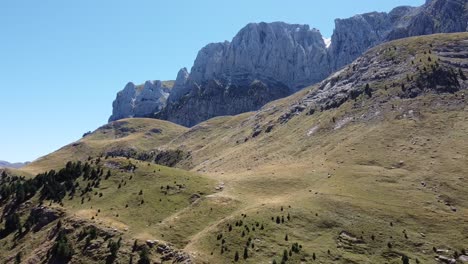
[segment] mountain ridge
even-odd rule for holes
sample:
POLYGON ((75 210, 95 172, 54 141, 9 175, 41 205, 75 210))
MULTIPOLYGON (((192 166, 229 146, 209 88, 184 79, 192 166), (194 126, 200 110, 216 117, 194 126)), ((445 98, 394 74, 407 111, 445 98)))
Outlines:
MULTIPOLYGON (((351 64, 319 83, 301 90, 287 97, 270 102, 257 111, 231 116, 216 117, 187 128, 162 120, 143 118, 131 118, 112 122, 99 128, 89 135, 27 166, 23 171, 38 172, 53 169, 60 172, 70 158, 111 171, 109 178, 89 179, 89 185, 80 175, 75 200, 67 192, 62 203, 42 203, 46 209, 58 207, 77 219, 69 224, 68 218, 60 218, 76 253, 71 260, 82 263, 103 261, 110 255, 105 236, 115 240, 122 236, 122 245, 116 258, 125 262, 146 248, 152 261, 173 260, 174 252, 184 252, 184 263, 232 263, 240 253, 239 261, 250 263, 281 261, 286 254, 287 263, 401 263, 406 256, 412 262, 427 263, 453 261, 465 257, 468 225, 465 218, 468 213, 466 171, 468 116, 465 93, 468 89, 468 32, 412 37, 381 44, 369 50, 351 64), (80 230, 90 225, 105 227, 107 231, 89 239, 80 239, 80 230), (81 203, 78 195, 85 191, 81 203)), ((0 248, 0 260, 12 258, 22 249, 25 257, 32 254, 30 249, 10 246, 25 243, 20 238, 15 241, 14 232, 1 241, 7 246, 0 248)), ((37 243, 46 237, 55 237, 53 231, 41 231, 25 235, 37 243)), ((51 222, 45 230, 53 230, 58 224, 51 222)), ((29 210, 22 210, 19 214, 26 216, 29 210)), ((25 202, 22 208, 32 205, 25 202)))
POLYGON ((120 115, 114 115, 108 120, 112 121, 122 117, 152 117, 164 119, 189 127, 215 116, 224 115, 233 115, 258 109, 268 102, 288 95, 304 87, 321 81, 334 71, 351 62, 368 49, 382 42, 411 36, 431 34, 441 32, 451 32, 466 31, 468 27, 468 6, 465 0, 435 0, 426 2, 423 6, 417 7, 400 6, 395 8, 388 13, 376 12, 361 14, 348 18, 335 20, 335 29, 331 38, 330 46, 326 47, 325 41, 318 30, 307 25, 287 24, 283 22, 262 23, 249 23, 238 32, 231 42, 210 43, 200 50, 189 73, 185 68, 179 71, 177 93, 168 96, 167 103, 164 101, 134 115, 126 114, 126 104, 117 101, 130 101, 122 94, 116 97, 114 112, 124 112, 120 115))
POLYGON ((15 168, 17 169, 22 167, 25 166, 31 162, 17 162, 11 163, 7 161, 0 160, 0 168, 15 168))

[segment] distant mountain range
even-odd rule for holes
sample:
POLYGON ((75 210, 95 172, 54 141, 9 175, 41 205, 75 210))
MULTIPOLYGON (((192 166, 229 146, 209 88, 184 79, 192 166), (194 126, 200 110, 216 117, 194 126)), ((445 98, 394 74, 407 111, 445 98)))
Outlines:
POLYGON ((0 160, 0 168, 20 168, 24 166, 25 166, 31 162, 23 162, 25 163, 21 162, 11 163, 6 161, 0 160))

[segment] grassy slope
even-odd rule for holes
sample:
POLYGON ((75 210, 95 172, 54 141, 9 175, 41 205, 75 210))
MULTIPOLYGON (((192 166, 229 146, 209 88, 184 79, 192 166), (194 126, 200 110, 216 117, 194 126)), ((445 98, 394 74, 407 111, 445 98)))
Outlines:
MULTIPOLYGON (((220 174, 223 166, 216 166, 210 175, 224 181, 227 187, 225 195, 231 197, 241 197, 246 208, 243 212, 253 216, 256 221, 267 222, 269 217, 281 214, 278 207, 292 205, 294 212, 290 226, 272 226, 272 233, 260 238, 261 241, 273 240, 255 253, 251 263, 282 253, 281 236, 288 233, 291 241, 297 241, 304 245, 304 249, 309 255, 315 252, 323 263, 331 262, 338 256, 342 257, 340 263, 374 263, 393 260, 399 261, 398 256, 386 260, 389 250, 386 243, 391 242, 395 245, 391 251, 405 253, 426 263, 433 259, 431 251, 433 246, 445 248, 459 249, 466 247, 468 224, 465 219, 468 214, 465 198, 467 185, 465 175, 467 170, 465 158, 468 154, 466 144, 468 137, 466 133, 468 116, 465 111, 441 112, 427 113, 423 121, 405 120, 390 120, 382 124, 353 124, 335 132, 331 135, 318 133, 310 138, 305 138, 306 131, 292 132, 287 128, 268 138, 258 139, 257 147, 264 145, 270 148, 277 144, 276 136, 283 138, 294 136, 303 140, 283 145, 283 151, 290 153, 298 159, 277 164, 262 166, 236 173, 227 171, 220 174), (338 244, 337 237, 342 230, 364 236, 368 250, 366 255, 356 254, 357 250, 337 249, 338 244), (448 200, 458 208, 456 213, 443 203, 448 200), (401 160, 405 161, 403 168, 393 168, 401 160), (256 210, 264 215, 257 221, 256 210), (376 243, 370 240, 371 233, 376 236, 376 243), (404 238, 403 230, 407 231, 409 239, 404 238), (453 121, 447 127, 447 118, 453 121), (328 256, 327 250, 332 250, 332 256, 328 256), (422 187, 421 182, 427 183, 427 187, 422 187), (424 239, 420 233, 426 234, 424 239)), ((189 245, 188 250, 205 252, 207 259, 213 247, 213 234, 208 235, 189 245)), ((318 120, 292 120, 312 128, 318 120)), ((251 166, 256 166, 254 157, 266 155, 258 152, 253 155, 245 151, 252 161, 251 166)), ((226 256, 226 261, 232 259, 233 251, 226 256)), ((224 222, 215 229, 223 230, 224 222)), ((222 256, 214 255, 212 261, 222 256)), ((239 213, 229 217, 240 217, 239 213)), ((221 156, 224 159, 237 158, 221 156)), ((242 246, 237 246, 238 251, 242 250, 242 246)))
MULTIPOLYGON (((74 150, 69 146, 27 167, 26 171, 38 171, 61 164, 72 157, 86 158, 91 153, 98 154, 108 146, 124 146, 133 145, 146 150, 160 146, 167 148, 181 148, 192 153, 193 170, 204 174, 215 183, 224 182, 224 191, 203 197, 198 204, 186 205, 186 196, 174 200, 170 207, 159 202, 158 184, 151 186, 155 179, 176 177, 178 182, 183 181, 185 172, 171 170, 170 177, 160 176, 157 171, 165 167, 142 164, 140 174, 128 182, 128 193, 115 190, 117 182, 108 182, 114 187, 102 186, 105 200, 92 197, 92 204, 81 205, 75 201, 64 203, 68 210, 84 217, 95 215, 97 208, 107 208, 99 214, 101 221, 129 227, 128 237, 149 238, 167 240, 191 253, 196 263, 232 263, 235 251, 239 252, 241 262, 254 263, 270 263, 274 258, 279 264, 284 250, 296 241, 302 245, 300 253, 292 256, 289 263, 312 262, 314 253, 319 263, 401 263, 401 255, 406 253, 414 264, 416 258, 425 263, 433 263, 432 247, 457 250, 468 247, 468 204, 465 198, 468 185, 466 181, 468 146, 468 117, 466 103, 461 92, 451 95, 426 95, 412 99, 398 99, 398 86, 384 91, 384 81, 371 83, 375 90, 372 100, 362 96, 355 102, 347 102, 338 108, 309 115, 302 112, 284 124, 277 120, 288 107, 299 101, 316 87, 309 88, 287 98, 270 103, 260 111, 231 117, 221 117, 209 120, 189 130, 168 124, 168 130, 174 132, 159 141, 150 138, 145 142, 144 132, 119 139, 99 131, 83 141, 83 149, 74 150), (145 188, 144 195, 150 195, 151 202, 140 207, 133 207, 128 211, 121 208, 124 203, 137 203, 139 188, 145 188), (339 236, 344 230, 359 240, 362 236, 363 243, 349 243, 339 236), (249 257, 245 262, 242 257, 245 245, 250 237, 255 247, 249 246, 249 257), (259 126, 263 132, 253 139, 252 134, 259 126), (286 218, 285 223, 276 224, 275 220, 277 216, 286 218), (241 219, 249 228, 234 226, 241 219), (275 127, 267 134, 264 128, 270 125, 275 127), (224 245, 216 238, 223 233, 224 245), (458 210, 454 213, 446 202, 458 210), (262 231, 255 225, 265 225, 262 231), (175 206, 174 214, 168 213, 175 206), (234 227, 229 232, 229 223, 234 227)), ((468 39, 467 33, 429 36, 396 41, 375 48, 370 54, 396 46, 400 48, 397 54, 381 53, 381 56, 391 56, 402 64, 424 57, 423 50, 453 42, 468 39)), ((133 127, 140 121, 141 132, 167 123, 142 119, 130 119, 126 125, 133 127)), ((395 80, 400 82, 407 77, 403 74, 395 80)))
POLYGON ((144 118, 135 118, 131 119, 124 119, 110 123, 98 129, 91 134, 81 139, 35 161, 21 170, 31 174, 36 174, 52 168, 59 168, 64 166, 67 161, 72 160, 84 160, 91 156, 95 157, 108 151, 120 149, 135 149, 143 151, 147 151, 155 149, 170 141, 187 130, 187 128, 166 121, 144 118))
MULTIPOLYGON (((279 206, 293 205, 294 215, 290 225, 273 225, 267 234, 255 235, 263 246, 251 253, 250 263, 266 263, 274 257, 279 262, 284 246, 296 241, 304 245, 305 259, 310 261, 312 253, 316 253, 322 263, 336 262, 343 263, 400 263, 401 253, 425 263, 433 261, 432 247, 460 250, 467 247, 468 213, 465 198, 468 147, 466 101, 462 97, 463 91, 453 95, 427 95, 413 99, 398 99, 398 87, 383 90, 384 83, 372 83, 377 88, 371 100, 360 97, 356 102, 347 102, 339 108, 308 116, 304 112, 283 125, 277 121, 284 108, 300 100, 308 91, 304 90, 288 98, 271 103, 258 112, 210 120, 201 124, 171 143, 175 146, 187 147, 191 151, 196 170, 226 182, 225 196, 239 198, 246 208, 233 214, 217 226, 211 226, 194 241, 187 246, 187 250, 197 252, 210 261, 232 261, 236 250, 242 255, 247 238, 226 231, 225 225, 245 212, 252 217, 251 221, 268 222, 271 216, 280 215, 279 206), (337 237, 344 230, 364 238, 365 244, 345 250, 337 237), (219 242, 212 230, 218 230, 228 236, 227 240, 234 240, 228 251, 221 255, 219 242), (254 129, 274 125, 273 131, 251 138, 254 129), (458 212, 453 212, 446 202, 456 207, 458 212), (290 238, 288 244, 283 239, 287 232, 290 238), (390 250, 387 245, 388 241, 394 246, 390 250), (376 237, 374 242, 369 238, 372 234, 376 237), (311 136, 307 134, 312 130, 317 130, 311 136), (405 229, 408 239, 402 233, 405 229)), ((378 48, 399 47, 400 63, 409 63, 405 56, 417 58, 425 56, 422 51, 431 44, 436 47, 468 38, 465 33, 422 37, 393 42, 378 48)), ((407 77, 403 73, 398 82, 407 77)))
MULTIPOLYGON (((84 202, 78 194, 73 198, 68 196, 64 199, 63 204, 66 213, 64 222, 69 223, 74 231, 70 236, 74 242, 75 252, 79 252, 84 247, 83 242, 77 238, 79 233, 73 223, 85 221, 77 226, 96 225, 105 229, 120 233, 125 243, 120 252, 127 252, 121 255, 121 261, 128 260, 134 238, 141 241, 152 240, 166 241, 173 244, 182 244, 198 231, 204 228, 206 224, 219 218, 220 213, 228 213, 236 207, 236 201, 222 200, 207 196, 215 192, 216 181, 195 173, 124 158, 109 158, 101 161, 103 167, 111 170, 112 177, 101 182, 100 187, 82 197, 84 202), (134 172, 118 169, 130 162, 138 168, 134 172), (178 219, 185 214, 193 216, 199 214, 199 217, 191 219, 178 219), (172 223, 177 223, 177 230, 173 232, 172 223), (197 199, 193 198, 194 193, 201 196, 197 199), (176 185, 184 186, 178 189, 176 185)), ((25 258, 34 255, 33 251, 42 248, 40 252, 46 252, 53 243, 41 244, 53 232, 54 222, 38 232, 29 232, 25 237, 18 239, 12 234, 1 240, 0 259, 2 263, 16 255, 20 251, 25 258)), ((103 261, 108 253, 104 242, 98 238, 95 242, 101 244, 97 251, 84 258, 78 256, 73 261, 77 263, 91 263, 95 261, 103 261)), ((29 203, 22 208, 23 222, 28 214, 29 203)), ((53 203, 44 205, 52 208, 61 206, 53 203)), ((81 178, 77 182, 83 187, 87 185, 81 178)), ((137 252, 132 255, 137 257, 137 252)), ((45 256, 39 258, 44 260, 45 256)))

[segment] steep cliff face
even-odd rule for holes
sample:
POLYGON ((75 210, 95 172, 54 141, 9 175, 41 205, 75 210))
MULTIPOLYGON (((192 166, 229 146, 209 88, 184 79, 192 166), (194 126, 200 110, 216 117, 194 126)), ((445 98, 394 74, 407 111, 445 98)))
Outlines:
POLYGON ((333 34, 329 52, 331 59, 332 68, 335 69, 342 67, 358 57, 366 50, 370 47, 374 46, 381 42, 388 33, 392 26, 388 14, 375 12, 356 16, 346 19, 335 19, 335 29, 333 34))
POLYGON ((370 48, 387 41, 408 37, 438 33, 460 32, 468 29, 468 7, 467 0, 428 0, 422 7, 399 6, 388 13, 373 12, 359 15, 346 19, 337 19, 331 41, 326 43, 319 31, 306 25, 294 25, 281 22, 267 23, 251 23, 241 29, 231 42, 211 43, 200 50, 189 73, 185 68, 180 70, 170 96, 156 88, 144 89, 140 94, 133 84, 120 93, 114 103, 114 113, 110 120, 135 116, 150 116, 168 120, 188 127, 213 117, 223 115, 233 115, 258 109, 268 102, 288 95, 304 87, 321 81, 333 72, 352 62, 370 48))
POLYGON ((166 103, 172 84, 171 82, 151 81, 147 81, 142 85, 136 85, 130 81, 123 90, 118 93, 116 98, 113 103, 113 113, 109 120, 109 122, 128 117, 145 117, 160 111, 162 110, 166 103))
POLYGON ((334 71, 350 63, 368 49, 383 42, 407 37, 440 33, 460 32, 468 30, 468 7, 467 0, 427 0, 424 6, 418 7, 398 7, 388 13, 371 13, 359 15, 346 19, 339 19, 335 20, 335 29, 332 38, 332 43, 329 51, 329 55, 331 59, 331 67, 334 71))
POLYGON ((191 79, 197 83, 201 84, 205 81, 215 79, 225 79, 237 82, 248 78, 268 79, 283 83, 293 91, 322 79, 329 74, 328 60, 325 43, 319 31, 315 29, 310 29, 308 25, 293 25, 280 22, 272 23, 252 23, 241 29, 231 42, 210 44, 203 48, 198 55, 191 72, 191 79))
POLYGON ((259 108, 272 100, 284 97, 290 94, 290 88, 281 83, 277 82, 247 78, 243 80, 237 80, 236 83, 232 83, 228 80, 224 79, 213 79, 205 81, 202 86, 191 80, 186 86, 191 90, 177 100, 169 102, 164 110, 154 117, 163 119, 189 127, 215 116, 232 115, 254 110, 259 108))
POLYGON ((244 112, 256 110, 268 102, 288 95, 309 84, 314 83, 326 77, 330 72, 325 43, 319 31, 306 25, 292 25, 280 22, 273 23, 253 23, 246 26, 233 38, 232 42, 215 43, 209 44, 200 50, 189 75, 185 69, 180 71, 173 91, 169 97, 167 106, 157 117, 187 126, 191 126, 210 118, 221 115, 234 115, 244 112))

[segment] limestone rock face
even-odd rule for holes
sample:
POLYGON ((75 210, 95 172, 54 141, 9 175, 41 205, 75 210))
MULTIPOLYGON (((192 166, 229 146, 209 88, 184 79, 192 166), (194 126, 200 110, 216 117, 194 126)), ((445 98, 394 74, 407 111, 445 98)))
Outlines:
POLYGON ((257 110, 267 102, 287 96, 306 86, 322 81, 332 73, 355 60, 370 48, 387 41, 413 36, 466 31, 468 26, 468 7, 467 0, 427 0, 423 6, 417 7, 400 6, 387 13, 370 12, 345 19, 335 19, 335 29, 330 41, 325 42, 319 31, 306 25, 288 24, 282 22, 264 23, 251 23, 241 29, 231 42, 210 43, 199 51, 190 72, 184 68, 179 71, 170 95, 160 82, 148 82, 142 87, 130 83, 118 95, 114 103, 114 111, 110 121, 126 117, 141 116, 161 118, 186 126, 191 126, 213 117, 223 115, 234 115, 244 112, 257 110))
POLYGON ((199 52, 191 72, 191 79, 195 82, 200 84, 207 80, 216 79, 230 79, 233 83, 244 80, 247 76, 251 78, 268 79, 283 83, 294 91, 305 86, 323 79, 329 74, 328 60, 325 43, 319 31, 315 29, 310 29, 308 25, 287 24, 282 22, 272 23, 251 23, 244 27, 233 39, 231 43, 227 42, 210 44, 206 46, 199 52))
POLYGON ((169 102, 174 102, 178 100, 189 91, 189 86, 185 84, 187 84, 187 79, 188 81, 189 74, 186 68, 181 68, 183 69, 180 69, 177 75, 177 77, 174 83, 174 85, 171 91, 171 95, 168 99, 169 102))
POLYGON ((335 29, 332 38, 330 49, 330 54, 333 69, 337 69, 347 64, 357 58, 367 49, 380 43, 390 30, 392 25, 391 25, 388 14, 375 12, 356 16, 346 19, 335 19, 335 29))
POLYGON ((331 46, 329 50, 329 55, 331 59, 331 69, 336 70, 350 63, 365 51, 374 46, 383 42, 407 37, 441 33, 462 32, 468 30, 468 17, 467 0, 427 0, 423 6, 419 7, 410 7, 404 6, 395 8, 389 13, 370 13, 359 15, 346 19, 335 19, 335 29, 332 37, 331 46))
POLYGON ((153 115, 164 107, 170 91, 171 85, 160 81, 147 81, 142 85, 136 86, 134 83, 130 82, 126 85, 124 89, 118 93, 116 98, 113 103, 113 113, 109 120, 109 122, 124 118, 133 117, 145 117, 153 115))
POLYGON ((325 43, 319 31, 306 25, 292 25, 280 22, 273 23, 253 23, 246 26, 233 38, 232 42, 212 43, 201 49, 188 76, 186 71, 180 72, 173 90, 168 100, 168 105, 158 117, 187 126, 191 126, 210 118, 221 115, 234 115, 244 112, 256 110, 268 102, 288 95, 307 85, 314 83, 326 77, 330 73, 328 58, 325 43))
POLYGON ((290 89, 283 84, 251 79, 246 79, 235 83, 231 83, 227 80, 214 79, 203 82, 202 86, 190 80, 186 87, 190 88, 189 92, 179 99, 173 102, 168 102, 166 108, 155 117, 163 119, 179 124, 190 127, 198 123, 216 116, 233 115, 257 109, 274 99, 282 98, 290 94, 290 89))

